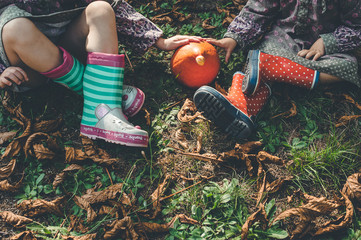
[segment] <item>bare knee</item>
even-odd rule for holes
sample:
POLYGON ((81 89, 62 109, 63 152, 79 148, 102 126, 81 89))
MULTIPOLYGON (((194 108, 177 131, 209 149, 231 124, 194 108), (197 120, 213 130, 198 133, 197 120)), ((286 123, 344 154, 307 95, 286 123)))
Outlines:
POLYGON ((109 20, 114 21, 115 17, 115 14, 113 9, 109 3, 105 1, 96 1, 89 4, 86 9, 85 12, 88 23, 97 22, 101 21, 100 22, 109 20))
POLYGON ((10 21, 3 27, 2 36, 3 41, 4 45, 11 44, 15 44, 20 45, 24 43, 26 43, 33 40, 37 31, 34 31, 36 28, 32 21, 26 18, 17 18, 10 21))

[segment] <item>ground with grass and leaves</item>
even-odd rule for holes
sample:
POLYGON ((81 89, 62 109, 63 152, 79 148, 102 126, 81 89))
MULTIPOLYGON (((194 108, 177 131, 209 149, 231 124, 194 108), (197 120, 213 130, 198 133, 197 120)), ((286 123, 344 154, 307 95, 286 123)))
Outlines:
MULTIPOLYGON (((0 179, 0 239, 6 239, 361 239, 359 206, 361 199, 360 167, 361 97, 360 90, 346 83, 320 87, 312 92, 279 84, 273 85, 272 97, 259 116, 257 122, 257 133, 248 141, 237 141, 228 137, 198 112, 192 101, 193 90, 180 85, 170 73, 169 64, 173 52, 161 52, 153 48, 141 57, 124 46, 120 46, 120 51, 129 57, 126 68, 125 83, 140 87, 146 94, 144 109, 130 121, 149 131, 150 140, 148 149, 131 148, 88 139, 78 135, 82 111, 82 99, 61 86, 51 83, 39 89, 20 94, 2 91, 2 104, 0 108, 0 146, 1 154, 0 179)), ((218 38, 222 37, 228 25, 246 2, 241 0, 198 1, 194 0, 142 1, 129 1, 137 10, 157 23, 164 31, 165 36, 181 34, 218 38)), ((233 73, 243 69, 244 59, 243 54, 235 50, 229 64, 224 64, 224 55, 220 48, 221 70, 212 86, 223 92, 230 86, 233 73)))

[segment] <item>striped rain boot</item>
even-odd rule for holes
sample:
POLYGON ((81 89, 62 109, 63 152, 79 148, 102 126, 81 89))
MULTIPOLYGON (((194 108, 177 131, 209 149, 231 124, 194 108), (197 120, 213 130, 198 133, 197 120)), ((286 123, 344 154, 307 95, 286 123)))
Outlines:
POLYGON ((139 126, 133 126, 127 119, 122 110, 122 100, 124 69, 124 55, 98 53, 94 52, 88 54, 87 65, 85 69, 83 80, 84 106, 80 133, 93 139, 98 138, 103 139, 106 141, 128 146, 146 147, 148 143, 148 135, 146 131, 141 130, 139 126))
POLYGON ((249 95, 253 95, 257 90, 260 85, 261 81, 267 82, 272 81, 288 83, 290 84, 312 90, 317 85, 319 78, 319 72, 303 66, 290 60, 286 58, 272 55, 264 53, 259 50, 250 50, 247 57, 246 76, 243 82, 242 89, 243 92, 249 95))
POLYGON ((84 72, 84 66, 75 58, 71 54, 61 47, 58 48, 62 51, 63 63, 59 66, 54 69, 50 70, 51 71, 41 73, 41 74, 66 87, 76 92, 77 94, 82 95, 83 89, 83 85, 82 80, 84 72))
POLYGON ((239 139, 245 139, 251 135, 254 131, 254 119, 258 113, 264 106, 271 93, 270 89, 267 84, 262 83, 254 95, 249 97, 244 95, 241 88, 244 77, 244 74, 240 72, 236 72, 233 77, 232 85, 227 96, 223 95, 215 89, 208 86, 203 86, 197 90, 193 98, 197 109, 202 112, 205 117, 210 120, 232 137, 239 139))

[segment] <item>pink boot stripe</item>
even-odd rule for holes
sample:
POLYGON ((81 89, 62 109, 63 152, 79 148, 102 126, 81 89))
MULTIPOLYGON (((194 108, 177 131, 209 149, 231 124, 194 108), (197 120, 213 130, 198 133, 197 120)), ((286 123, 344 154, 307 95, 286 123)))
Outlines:
POLYGON ((63 55, 63 63, 59 66, 47 72, 40 73, 43 75, 47 77, 52 79, 56 79, 60 78, 64 76, 70 72, 74 64, 74 60, 72 56, 63 48, 59 46, 59 49, 62 51, 63 55))
POLYGON ((142 104, 143 106, 144 100, 144 93, 142 91, 138 91, 138 95, 137 93, 136 97, 129 108, 125 110, 124 109, 124 114, 127 116, 131 117, 138 113, 140 111, 142 104))
POLYGON ((133 146, 146 147, 148 144, 148 137, 147 135, 143 135, 129 134, 111 131, 98 128, 84 125, 81 125, 81 126, 80 130, 81 134, 88 136, 88 137, 99 138, 112 142, 129 146, 133 146))
POLYGON ((89 54, 88 52, 87 64, 97 65, 115 67, 119 67, 124 68, 125 64, 124 59, 124 54, 119 55, 117 54, 110 54, 95 52, 90 52, 89 54))

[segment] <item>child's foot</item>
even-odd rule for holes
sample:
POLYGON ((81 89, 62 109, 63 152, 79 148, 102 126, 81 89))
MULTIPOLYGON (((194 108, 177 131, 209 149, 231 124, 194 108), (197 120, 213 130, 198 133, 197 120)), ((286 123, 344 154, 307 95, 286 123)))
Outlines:
POLYGON ((237 108, 231 103, 219 92, 213 88, 207 86, 203 86, 197 90, 193 98, 195 104, 198 110, 202 112, 205 117, 213 122, 231 136, 240 139, 244 139, 250 136, 254 131, 254 126, 253 122, 248 115, 237 108))
POLYGON ((102 139, 106 141, 128 146, 142 147, 146 147, 148 144, 148 134, 145 130, 141 130, 139 126, 133 126, 127 119, 120 108, 111 109, 105 104, 99 104, 95 110, 95 114, 98 120, 99 120, 94 127, 91 126, 81 125, 81 134, 93 139, 98 138, 102 139))
POLYGON ((127 117, 131 117, 138 113, 142 107, 144 103, 145 98, 145 94, 138 88, 131 86, 127 85, 123 85, 123 97, 122 106, 123 112, 127 117))

